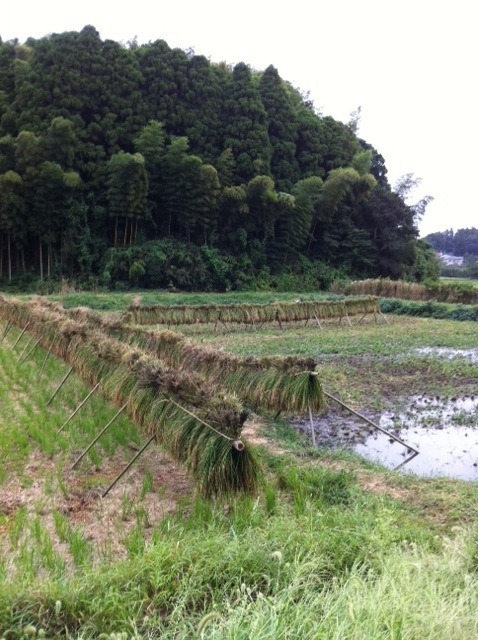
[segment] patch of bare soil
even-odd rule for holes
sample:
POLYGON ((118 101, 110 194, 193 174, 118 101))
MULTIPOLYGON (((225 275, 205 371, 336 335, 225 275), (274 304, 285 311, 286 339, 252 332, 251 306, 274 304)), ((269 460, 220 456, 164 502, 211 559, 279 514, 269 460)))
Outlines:
POLYGON ((260 433, 260 430, 263 426, 263 424, 258 416, 254 415, 249 418, 245 423, 241 435, 241 437, 247 442, 257 446, 263 446, 273 453, 279 455, 287 454, 287 450, 280 446, 269 438, 260 433))
MULTIPOLYGON (((99 467, 95 467, 88 461, 74 471, 70 471, 71 460, 58 457, 50 459, 38 452, 32 452, 21 476, 12 475, 0 488, 0 548, 6 556, 10 555, 8 534, 18 509, 25 508, 29 517, 27 522, 37 515, 53 541, 54 547, 71 564, 66 545, 58 540, 53 515, 57 511, 66 516, 71 526, 80 529, 84 538, 92 543, 94 558, 107 555, 118 558, 126 554, 124 541, 131 529, 139 524, 146 539, 163 517, 175 513, 178 499, 193 495, 194 489, 191 481, 182 469, 178 467, 153 445, 143 455, 138 462, 105 498, 101 497, 103 492, 116 477, 135 452, 127 449, 119 450, 110 458, 105 457, 99 467)), ((29 532, 23 531, 24 540, 29 532)))
POLYGON ((80 525, 87 538, 100 547, 107 544, 116 555, 124 553, 123 539, 137 523, 141 522, 146 533, 164 517, 175 512, 178 500, 194 494, 193 483, 183 470, 168 459, 158 448, 153 446, 144 455, 140 462, 111 491, 105 498, 101 497, 102 492, 117 476, 128 459, 122 451, 103 463, 100 468, 91 470, 85 475, 85 466, 78 471, 67 473, 68 493, 63 499, 62 511, 76 524, 80 525), (152 474, 152 491, 143 492, 145 477, 148 472, 152 474))

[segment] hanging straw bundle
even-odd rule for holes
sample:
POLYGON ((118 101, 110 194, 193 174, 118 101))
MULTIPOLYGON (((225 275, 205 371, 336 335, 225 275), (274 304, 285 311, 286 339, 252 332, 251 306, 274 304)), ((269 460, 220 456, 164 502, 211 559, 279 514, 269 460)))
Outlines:
POLYGON ((284 411, 290 413, 301 413, 310 407, 315 413, 320 411, 326 406, 319 376, 315 373, 315 361, 311 358, 289 357, 241 358, 235 355, 205 347, 191 342, 181 335, 170 331, 146 332, 133 328, 123 327, 124 336, 128 341, 139 344, 156 354, 171 366, 179 368, 192 368, 217 385, 222 385, 239 396, 247 405, 256 410, 284 411), (303 392, 299 389, 302 384, 303 392))
POLYGON ((226 393, 213 392, 196 373, 176 370, 166 366, 161 360, 106 335, 86 322, 79 323, 57 309, 48 309, 37 303, 29 304, 0 297, 0 317, 21 326, 30 321, 29 331, 41 338, 41 345, 51 347, 53 353, 70 363, 79 374, 91 384, 101 383, 101 392, 109 399, 119 404, 127 404, 127 410, 135 422, 152 436, 178 461, 185 465, 194 478, 199 489, 206 496, 220 495, 238 491, 252 492, 256 489, 259 478, 259 466, 251 448, 238 440, 247 414, 236 397, 226 393))
POLYGON ((231 323, 251 325, 275 322, 293 322, 317 319, 329 319, 360 314, 378 313, 378 298, 371 296, 356 298, 349 298, 339 301, 284 302, 271 304, 198 305, 164 305, 142 306, 135 304, 128 308, 137 324, 165 324, 169 326, 186 325, 201 323, 231 323))
POLYGON ((223 387, 236 394, 250 407, 255 410, 283 411, 290 413, 300 413, 310 409, 317 413, 324 408, 325 402, 320 380, 315 371, 315 363, 312 358, 286 357, 241 358, 235 355, 205 347, 191 342, 181 334, 169 331, 147 332, 139 328, 123 324, 116 319, 109 318, 88 309, 86 314, 82 309, 67 309, 64 313, 70 317, 86 319, 94 327, 100 327, 110 335, 153 353, 169 366, 184 371, 196 371, 217 386, 223 387))
POLYGON ((325 402, 320 380, 315 371, 315 363, 313 359, 293 356, 286 357, 241 358, 235 355, 205 347, 191 342, 181 334, 169 331, 147 332, 139 328, 124 324, 118 317, 99 313, 90 309, 76 308, 65 310, 58 304, 39 299, 36 303, 51 310, 62 313, 69 317, 89 322, 95 328, 99 328, 118 339, 148 350, 157 356, 170 367, 199 373, 207 379, 237 395, 250 407, 255 410, 283 411, 289 413, 300 413, 309 409, 317 413, 324 408, 325 402))

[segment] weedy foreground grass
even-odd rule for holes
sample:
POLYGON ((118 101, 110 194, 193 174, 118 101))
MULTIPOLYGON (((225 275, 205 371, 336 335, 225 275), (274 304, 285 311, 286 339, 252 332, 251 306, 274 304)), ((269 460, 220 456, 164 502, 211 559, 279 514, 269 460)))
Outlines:
MULTIPOLYGON (((124 450, 141 439, 127 419, 119 422, 77 475, 76 509, 66 497, 76 487, 65 468, 115 411, 96 397, 61 438, 55 432, 87 390, 74 378, 49 411, 43 407, 66 367, 51 357, 41 380, 38 375, 45 354, 40 349, 22 367, 10 349, 17 335, 12 329, 8 347, 0 347, 0 436, 3 479, 0 489, 0 504, 12 484, 22 499, 29 490, 36 496, 32 502, 12 501, 0 516, 0 637, 18 639, 26 637, 211 639, 277 640, 281 638, 322 639, 470 640, 478 636, 478 533, 474 525, 478 502, 474 484, 455 481, 421 479, 384 471, 353 456, 312 451, 280 421, 270 420, 267 432, 292 452, 280 455, 263 449, 262 458, 268 469, 267 480, 257 496, 218 502, 205 502, 180 485, 170 509, 152 513, 147 497, 163 498, 151 460, 128 492, 119 491, 111 498, 118 517, 108 526, 104 518, 107 508, 98 497, 96 482, 105 484, 103 471, 112 459, 116 467, 124 450), (108 537, 93 537, 94 527, 108 529, 108 537), (89 505, 90 523, 84 520, 89 505)), ((387 378, 390 392, 427 384, 438 374, 441 386, 454 391, 477 373, 473 365, 443 361, 434 356, 420 357, 411 350, 425 345, 469 348, 476 336, 476 327, 450 323, 404 318, 391 325, 362 324, 357 327, 295 327, 290 330, 236 331, 225 334, 191 331, 196 338, 241 354, 298 353, 317 356, 329 384, 362 405, 375 402, 374 393, 387 378)), ((181 480, 166 470, 161 489, 166 493, 181 480)))

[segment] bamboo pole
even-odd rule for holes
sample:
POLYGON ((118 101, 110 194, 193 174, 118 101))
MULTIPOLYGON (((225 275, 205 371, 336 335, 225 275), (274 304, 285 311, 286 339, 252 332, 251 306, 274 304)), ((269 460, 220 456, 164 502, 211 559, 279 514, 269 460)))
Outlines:
POLYGON ((155 436, 151 436, 145 444, 136 454, 132 459, 123 469, 120 473, 104 492, 103 491, 102 498, 106 497, 108 494, 131 467, 153 441, 155 438, 155 436))
POLYGON ((100 382, 98 382, 90 391, 84 399, 80 403, 60 429, 57 432, 57 434, 60 434, 72 419, 79 411, 84 405, 95 391, 98 389, 100 382))
POLYGON ((23 336, 28 327, 30 323, 31 322, 27 322, 27 323, 15 342, 12 347, 12 349, 13 351, 23 336))
POLYGON ((381 316, 385 321, 389 326, 390 324, 390 323, 388 319, 386 317, 381 311, 380 309, 379 312, 381 316))
POLYGON ((19 363, 19 366, 21 366, 29 357, 33 352, 35 349, 39 344, 41 340, 41 338, 38 338, 38 339, 33 346, 19 363))
POLYGON ((312 413, 312 411, 309 403, 308 412, 309 410, 309 417, 310 425, 312 440, 312 444, 315 448, 316 444, 315 435, 315 431, 312 413))
POLYGON ((203 420, 198 416, 181 405, 171 398, 168 398, 167 400, 184 412, 195 419, 199 422, 213 431, 225 439, 233 443, 234 441, 233 439, 214 428, 214 427, 203 420))
POLYGON ((32 334, 22 351, 18 357, 18 361, 20 361, 27 350, 31 343, 34 339, 34 335, 32 334))
POLYGON ((396 471, 397 470, 406 464, 407 464, 419 454, 419 451, 413 451, 412 455, 411 455, 403 461, 392 470, 396 471))
POLYGON ((75 461, 71 467, 72 471, 84 457, 87 454, 100 438, 108 429, 115 421, 126 408, 128 403, 125 403, 118 411, 114 416, 100 432, 87 447, 75 461))
POLYGON ((46 405, 47 406, 51 403, 72 372, 73 372, 73 367, 71 367, 67 373, 57 387, 53 394, 47 402, 46 405))
POLYGON ((4 333, 3 333, 1 341, 2 344, 7 335, 10 329, 13 325, 13 323, 12 321, 8 321, 5 327, 4 333))
POLYGON ((44 370, 48 359, 51 353, 51 352, 53 344, 52 342, 49 347, 48 351, 42 364, 42 366, 39 375, 39 377, 40 379, 43 374, 44 370))

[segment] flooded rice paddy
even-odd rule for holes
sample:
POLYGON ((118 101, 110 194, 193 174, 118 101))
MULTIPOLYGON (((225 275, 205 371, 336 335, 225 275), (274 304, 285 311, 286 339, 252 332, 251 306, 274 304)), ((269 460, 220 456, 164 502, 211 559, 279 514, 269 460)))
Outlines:
POLYGON ((418 355, 433 356, 450 360, 461 358, 473 364, 478 364, 478 348, 462 349, 456 349, 445 347, 422 347, 415 350, 418 355))
MULTIPOLYGON (((469 480, 478 480, 478 387, 477 396, 443 398, 421 395, 408 398, 398 411, 388 410, 368 416, 381 427, 421 452, 401 469, 422 476, 438 477, 443 476, 469 480)), ((316 440, 319 447, 351 450, 372 461, 376 461, 392 470, 409 457, 412 452, 388 436, 368 425, 358 417, 331 406, 328 413, 317 418, 315 424, 316 440)), ((306 433, 310 433, 310 424, 306 421, 294 422, 295 427, 306 433)))

